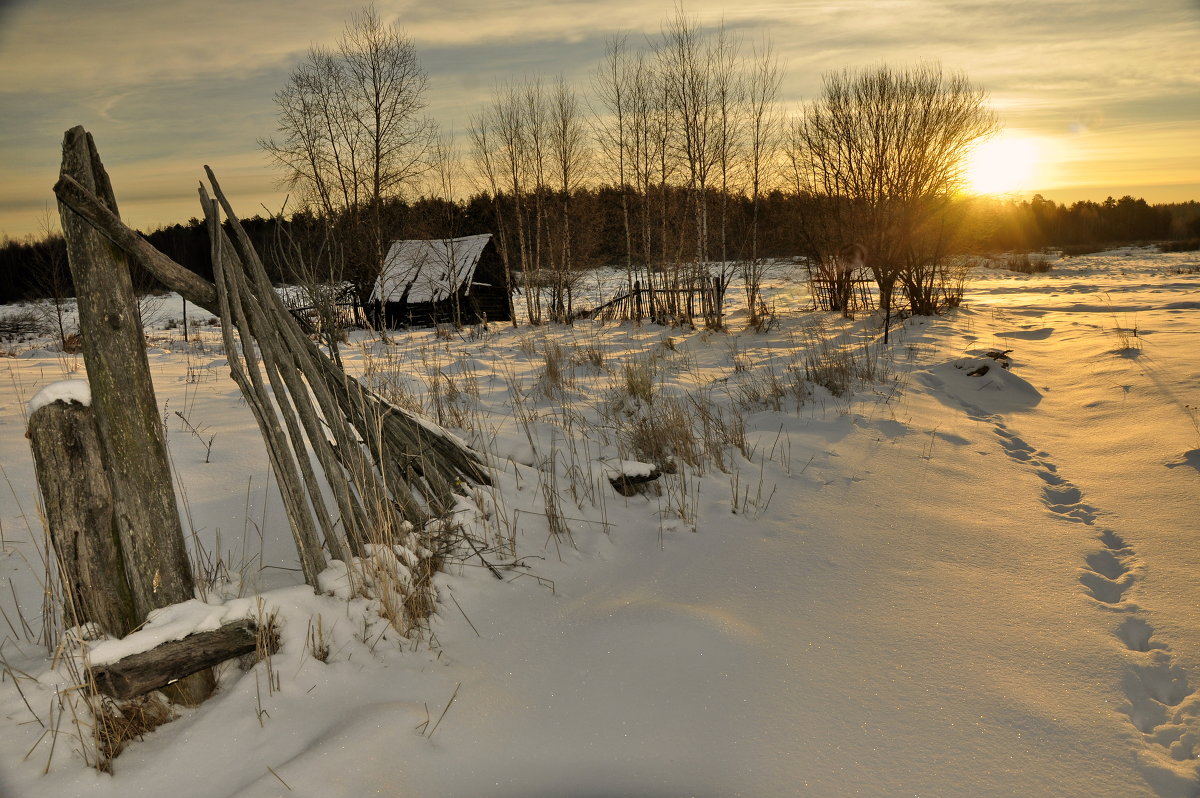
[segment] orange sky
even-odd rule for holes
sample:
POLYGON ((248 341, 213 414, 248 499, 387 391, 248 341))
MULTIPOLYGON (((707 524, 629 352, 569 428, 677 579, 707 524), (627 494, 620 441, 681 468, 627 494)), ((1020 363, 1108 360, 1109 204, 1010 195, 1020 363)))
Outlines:
MULTIPOLYGON (((282 198, 256 141, 274 132, 272 96, 312 42, 333 42, 358 5, 306 0, 282 2, 87 0, 0 2, 0 234, 15 237, 38 232, 51 202, 63 130, 81 123, 95 134, 127 221, 144 228, 185 220, 199 212, 194 193, 205 163, 212 165, 243 215, 279 208, 282 198)), ((822 72, 845 67, 939 61, 947 70, 962 70, 987 90, 1011 134, 1037 141, 1039 165, 1021 191, 1066 201, 1132 194, 1156 203, 1200 198, 1200 3, 1184 0, 1135 5, 1111 0, 997 3, 984 0, 844 0, 836 2, 687 3, 686 10, 708 26, 722 20, 749 45, 769 34, 785 66, 782 104, 791 111, 818 93, 822 72)), ((647 5, 644 0, 543 2, 450 0, 428 3, 382 0, 375 5, 385 19, 402 19, 430 76, 429 110, 449 130, 460 130, 486 99, 496 80, 562 74, 583 92, 604 51, 607 36, 624 29, 635 43, 656 35, 674 5, 647 5)))

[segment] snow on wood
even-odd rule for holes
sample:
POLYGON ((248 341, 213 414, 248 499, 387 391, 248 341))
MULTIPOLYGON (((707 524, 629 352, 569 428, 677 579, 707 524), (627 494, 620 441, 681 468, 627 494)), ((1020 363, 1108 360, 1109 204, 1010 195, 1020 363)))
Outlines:
POLYGON ((114 662, 94 667, 92 673, 97 689, 104 694, 120 699, 127 699, 164 687, 190 675, 223 662, 259 650, 266 656, 278 649, 277 635, 270 631, 263 635, 253 619, 243 619, 209 631, 197 631, 178 640, 165 642, 152 649, 132 654, 114 662))
POLYGON ((54 382, 41 389, 30 399, 26 412, 31 416, 43 407, 57 401, 68 403, 76 403, 87 406, 91 406, 91 389, 89 384, 86 380, 71 379, 54 382))

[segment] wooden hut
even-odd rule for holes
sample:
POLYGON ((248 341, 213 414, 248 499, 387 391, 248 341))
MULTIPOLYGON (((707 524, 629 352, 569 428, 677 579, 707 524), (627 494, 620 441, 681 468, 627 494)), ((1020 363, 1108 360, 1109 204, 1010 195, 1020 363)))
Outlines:
POLYGON ((506 321, 510 319, 509 285, 490 233, 449 239, 393 241, 371 295, 368 311, 374 323, 381 327, 431 326, 442 323, 473 324, 488 321, 506 321))

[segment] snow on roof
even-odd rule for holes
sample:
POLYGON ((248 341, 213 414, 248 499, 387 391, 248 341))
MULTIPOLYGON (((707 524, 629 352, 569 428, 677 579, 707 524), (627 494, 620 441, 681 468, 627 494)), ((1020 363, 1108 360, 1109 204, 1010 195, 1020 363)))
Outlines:
POLYGON ((382 270, 372 294, 372 301, 397 302, 406 298, 409 303, 440 301, 447 298, 471 280, 485 245, 492 238, 490 233, 450 239, 393 241, 385 259, 382 270))

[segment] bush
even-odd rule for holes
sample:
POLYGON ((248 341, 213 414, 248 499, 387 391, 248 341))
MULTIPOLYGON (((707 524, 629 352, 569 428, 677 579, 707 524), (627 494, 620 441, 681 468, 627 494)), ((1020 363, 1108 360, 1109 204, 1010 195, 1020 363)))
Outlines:
POLYGON ((34 310, 24 310, 0 315, 0 338, 4 339, 20 337, 30 335, 38 335, 46 333, 41 316, 34 310))
POLYGON ((1200 250, 1200 238, 1193 238, 1184 240, 1163 242, 1158 245, 1159 251, 1164 253, 1171 252, 1187 252, 1200 250))
POLYGON ((1025 253, 1014 253, 1007 256, 1000 266, 1004 269, 1027 274, 1048 272, 1053 268, 1046 255, 1025 253))

